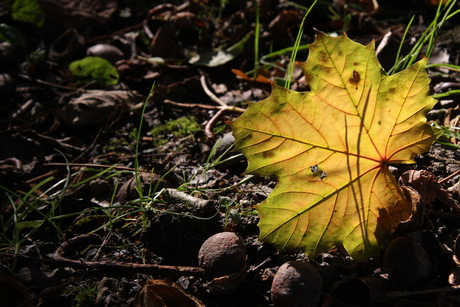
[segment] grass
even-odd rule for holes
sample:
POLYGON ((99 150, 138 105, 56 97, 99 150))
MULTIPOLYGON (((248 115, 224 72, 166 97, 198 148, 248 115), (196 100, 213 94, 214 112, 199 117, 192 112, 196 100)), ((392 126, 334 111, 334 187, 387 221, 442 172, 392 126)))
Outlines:
POLYGON ((421 55, 427 58, 430 58, 434 49, 436 40, 439 34, 439 31, 445 23, 447 21, 460 12, 460 10, 452 11, 457 1, 453 0, 449 0, 444 6, 440 0, 434 19, 420 36, 408 54, 403 56, 401 53, 402 49, 407 37, 410 28, 416 16, 413 16, 407 26, 398 49, 396 56, 395 63, 389 71, 390 75, 398 72, 407 68, 420 59, 421 55))
MULTIPOLYGON (((394 74, 407 68, 413 64, 422 57, 430 58, 433 52, 438 35, 440 30, 447 21, 459 13, 460 13, 460 10, 453 11, 457 1, 453 0, 449 0, 446 4, 443 5, 441 0, 437 8, 434 19, 420 36, 414 44, 410 52, 406 55, 401 55, 401 51, 406 40, 407 35, 415 17, 414 15, 407 26, 398 49, 394 65, 389 71, 389 75, 394 74)), ((433 123, 433 128, 438 138, 436 141, 441 144, 458 148, 458 146, 448 142, 441 141, 440 137, 443 136, 443 139, 459 138, 460 134, 456 131, 456 127, 443 127, 433 123)), ((455 71, 460 71, 460 66, 449 64, 429 64, 426 69, 443 67, 455 71)), ((460 93, 460 90, 453 90, 446 92, 432 95, 433 98, 441 98, 460 93)))
MULTIPOLYGON (((110 231, 119 226, 125 229, 130 228, 136 230, 133 235, 146 227, 149 220, 148 215, 153 212, 171 214, 201 219, 207 219, 213 216, 204 218, 184 213, 171 212, 163 209, 157 209, 157 204, 164 203, 162 195, 165 191, 158 188, 159 182, 149 185, 146 192, 141 177, 141 168, 139 164, 139 146, 146 105, 150 98, 146 98, 141 114, 141 119, 135 133, 134 158, 134 175, 136 182, 136 190, 138 197, 123 205, 115 203, 116 188, 120 177, 132 172, 126 170, 118 171, 115 164, 103 170, 95 168, 88 168, 73 172, 67 162, 67 175, 60 180, 54 176, 49 176, 38 183, 27 192, 13 191, 1 185, 0 189, 4 192, 1 201, 1 212, 0 227, 1 231, 0 242, 0 249, 7 250, 18 254, 22 245, 37 236, 42 236, 45 232, 49 233, 48 239, 52 241, 55 236, 59 242, 64 241, 64 233, 81 232, 84 228, 86 232, 96 232, 106 229, 110 231), (109 206, 98 206, 63 214, 63 199, 69 193, 98 178, 113 182, 114 187, 109 206), (81 215, 80 219, 72 221, 70 225, 61 222, 81 215)), ((222 159, 228 150, 215 159, 210 159, 218 145, 217 143, 208 158, 200 174, 204 174, 218 165, 228 160, 222 159)), ((197 174, 190 178, 178 189, 191 194, 199 190, 191 183, 197 174)), ((195 121, 187 121, 181 132, 185 134, 193 133, 190 129, 196 129, 195 121)), ((172 121, 169 128, 177 127, 177 121, 172 121)), ((163 177, 176 168, 172 167, 163 177)))
MULTIPOLYGON (((405 42, 411 26, 416 16, 412 16, 406 28, 397 52, 394 65, 388 72, 391 75, 403 70, 407 68, 413 64, 423 56, 428 58, 432 55, 439 32, 445 23, 460 12, 460 10, 454 10, 457 0, 450 0, 443 5, 441 0, 437 7, 435 17, 425 30, 416 41, 409 53, 405 55, 400 54, 405 42)), ((279 56, 291 50, 291 56, 285 81, 284 88, 290 88, 291 79, 297 53, 299 50, 308 49, 308 45, 300 45, 301 38, 303 33, 303 25, 306 18, 317 1, 315 1, 308 9, 301 23, 295 43, 293 47, 287 48, 270 54, 261 58, 261 62, 265 64, 270 64, 266 59, 279 56)), ((444 136, 448 138, 460 138, 460 133, 449 128, 438 126, 436 129, 444 136)), ((435 68, 445 68, 454 71, 460 72, 460 66, 449 64, 429 64, 426 69, 435 68)), ((432 95, 433 98, 441 98, 460 93, 460 90, 451 90, 447 92, 432 95)), ((455 145, 446 143, 438 140, 437 142, 447 145, 458 147, 455 145)))
MULTIPOLYGON (((139 196, 139 201, 140 211, 142 215, 142 226, 146 228, 147 224, 146 209, 144 205, 145 204, 143 192, 143 184, 141 178, 139 162, 138 155, 139 157, 139 145, 141 137, 141 133, 143 125, 144 116, 146 107, 148 102, 151 98, 153 94, 155 83, 152 86, 148 96, 145 100, 143 105, 139 123, 138 132, 136 137, 135 148, 134 164, 135 172, 136 186, 136 190, 139 196)), ((150 184, 149 189, 150 193, 151 186, 150 184)))
POLYGON ((255 10, 255 26, 254 33, 255 31, 254 44, 254 69, 253 76, 256 80, 258 73, 260 61, 259 63, 259 50, 260 30, 259 5, 257 0, 254 0, 255 10))
POLYGON ((315 0, 308 10, 306 12, 301 22, 300 26, 295 42, 292 52, 290 61, 288 67, 287 76, 286 74, 285 88, 289 89, 295 64, 296 57, 298 52, 303 33, 304 22, 314 6, 316 5, 317 1, 318 0, 315 0))
POLYGON ((455 148, 460 148, 460 146, 454 144, 449 141, 454 138, 458 140, 460 140, 460 127, 445 127, 435 123, 433 123, 432 126, 435 133, 438 138, 437 138, 436 142, 443 145, 455 148))
MULTIPOLYGON (((161 212, 191 217, 194 216, 157 209, 157 204, 163 202, 162 197, 164 190, 158 189, 158 183, 150 186, 145 194, 141 180, 141 171, 139 163, 139 147, 147 99, 143 106, 142 112, 139 124, 132 132, 135 139, 134 173, 138 198, 122 206, 114 204, 115 200, 116 188, 114 189, 109 207, 94 207, 82 212, 63 213, 62 202, 67 193, 89 183, 96 178, 113 181, 116 187, 120 177, 126 175, 127 171, 116 170, 116 164, 104 170, 94 168, 72 172, 68 165, 63 179, 52 176, 45 178, 27 191, 12 191, 4 186, 0 186, 3 194, 0 200, 2 213, 0 221, 1 234, 0 239, 0 248, 12 250, 17 253, 25 242, 31 240, 40 233, 48 233, 60 241, 64 240, 64 225, 62 221, 84 213, 90 217, 86 220, 81 219, 80 224, 90 223, 91 219, 102 218, 102 224, 92 230, 96 232, 105 229, 113 229, 116 225, 121 224, 126 228, 140 226, 139 231, 147 225, 149 212, 161 212), (86 178, 79 180, 75 179, 84 173, 86 178)), ((402 47, 414 18, 408 25, 403 39, 390 74, 400 71, 411 65, 423 55, 428 56, 432 54, 439 31, 446 22, 460 12, 460 10, 453 11, 456 1, 452 0, 443 6, 439 5, 434 19, 420 36, 409 53, 405 55, 401 54, 402 47)), ((317 1, 306 10, 294 46, 285 48, 260 57, 258 53, 259 33, 260 26, 257 7, 256 14, 255 51, 254 59, 256 64, 275 66, 270 60, 290 52, 290 63, 286 73, 285 87, 289 89, 296 56, 299 51, 308 49, 308 45, 302 45, 301 41, 304 21, 317 1)), ((204 193, 209 191, 218 192, 233 188, 251 179, 252 176, 247 176, 235 184, 218 189, 204 189, 192 183, 198 176, 203 176, 220 164, 237 157, 225 158, 231 147, 219 157, 212 159, 218 144, 212 149, 206 162, 200 171, 188 178, 184 177, 186 182, 177 189, 192 195, 204 193)), ((186 135, 192 134, 201 128, 191 116, 168 122, 160 129, 151 132, 155 135, 161 135, 167 133, 186 135)), ((235 223, 241 215, 242 209, 230 200, 221 198, 221 205, 227 214, 226 223, 231 220, 235 223)), ((460 134, 456 129, 438 126, 439 131, 447 139, 454 137, 460 139, 460 134)), ((429 64, 427 68, 443 67, 455 71, 460 71, 460 67, 449 64, 429 64)), ((460 89, 432 96, 438 98, 460 93, 460 89)), ((152 96, 154 84, 148 96, 152 96)), ((449 142, 439 140, 445 145, 449 142)), ((173 167, 168 171, 174 171, 173 167)))
POLYGON ((0 239, 0 248, 12 249, 14 253, 18 253, 20 248, 24 243, 32 238, 40 231, 50 233, 50 236, 56 236, 59 241, 63 241, 64 238, 61 220, 81 214, 83 212, 76 212, 68 214, 62 214, 62 208, 61 204, 68 191, 72 191, 96 178, 101 177, 107 179, 113 176, 118 176, 121 171, 116 171, 111 167, 104 170, 88 169, 78 171, 74 173, 70 173, 70 167, 67 167, 67 174, 65 178, 58 180, 55 176, 51 176, 42 180, 26 192, 17 191, 13 191, 3 186, 0 186, 4 193, 1 209, 3 214, 0 223, 1 234, 0 239), (72 180, 85 172, 95 172, 95 174, 75 183, 71 183, 72 180), (9 215, 4 213, 9 211, 9 215))

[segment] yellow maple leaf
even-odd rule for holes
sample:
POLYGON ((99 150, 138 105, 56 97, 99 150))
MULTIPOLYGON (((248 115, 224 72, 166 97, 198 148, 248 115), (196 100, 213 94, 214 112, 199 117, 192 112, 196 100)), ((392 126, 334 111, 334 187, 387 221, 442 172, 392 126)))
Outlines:
POLYGON ((390 76, 385 73, 377 59, 373 42, 366 46, 353 42, 345 34, 341 37, 331 37, 318 32, 315 42, 310 47, 310 53, 306 62, 301 65, 311 92, 296 92, 273 85, 271 96, 262 101, 250 104, 244 114, 231 123, 236 142, 236 148, 248 158, 247 173, 276 177, 279 182, 268 198, 257 207, 260 217, 260 239, 273 243, 279 250, 303 250, 311 258, 335 246, 343 246, 355 260, 364 260, 378 254, 381 246, 391 233, 389 215, 395 209, 407 205, 407 200, 387 166, 390 163, 412 163, 415 155, 428 151, 434 139, 433 131, 426 121, 426 114, 437 101, 429 96, 429 79, 425 70, 426 59, 422 60, 405 70, 390 76))

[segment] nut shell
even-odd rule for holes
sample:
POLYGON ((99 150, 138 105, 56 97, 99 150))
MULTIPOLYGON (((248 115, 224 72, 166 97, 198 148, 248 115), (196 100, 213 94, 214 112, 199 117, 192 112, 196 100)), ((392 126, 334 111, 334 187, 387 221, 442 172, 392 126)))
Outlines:
POLYGON ((273 280, 271 290, 271 297, 274 307, 282 307, 286 306, 295 307, 317 306, 320 299, 322 286, 322 279, 316 268, 311 264, 303 262, 290 261, 285 263, 280 267, 273 280))
POLYGON ((245 263, 246 255, 246 247, 243 239, 238 235, 232 232, 223 232, 214 235, 207 239, 202 245, 200 249, 198 258, 199 264, 205 271, 205 276, 208 278, 215 278, 231 274, 239 271, 245 263))

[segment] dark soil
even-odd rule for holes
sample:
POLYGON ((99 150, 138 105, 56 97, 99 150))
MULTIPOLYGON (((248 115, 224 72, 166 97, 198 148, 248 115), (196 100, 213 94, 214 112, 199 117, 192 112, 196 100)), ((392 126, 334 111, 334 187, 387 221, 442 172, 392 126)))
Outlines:
MULTIPOLYGON (((159 296, 175 298, 153 306, 198 306, 197 299, 207 306, 273 306, 270 296, 272 281, 279 267, 288 261, 308 261, 319 271, 322 280, 319 306, 454 306, 460 304, 457 236, 460 231, 459 140, 443 135, 428 153, 416 157, 416 165, 391 166, 397 179, 403 180, 411 169, 418 178, 407 181, 423 198, 416 214, 394 235, 405 237, 403 244, 394 240, 383 246, 381 256, 357 263, 339 247, 310 260, 302 253, 278 252, 272 245, 258 241, 258 218, 255 206, 266 198, 276 184, 272 179, 253 177, 245 181, 246 159, 228 150, 233 143, 228 122, 239 116, 238 112, 218 112, 217 103, 205 90, 212 92, 230 107, 246 108, 248 101, 258 101, 269 96, 272 81, 284 76, 281 70, 269 65, 259 66, 255 76, 254 35, 250 36, 239 54, 229 61, 212 67, 192 64, 188 61, 193 55, 233 46, 255 29, 255 1, 229 1, 220 9, 224 1, 99 1, 76 1, 72 10, 56 9, 58 1, 40 0, 46 19, 43 27, 14 19, 6 2, 0 2, 0 27, 9 26, 0 29, 0 35, 13 35, 0 46, 0 211, 1 243, 0 301, 12 306, 59 306, 148 306, 140 300, 152 302, 159 296), (210 280, 199 266, 199 251, 202 243, 215 234, 225 231, 236 232, 246 243, 246 262, 240 270, 218 280, 210 280), (69 71, 69 64, 87 55, 99 55, 113 64, 120 76, 117 84, 111 85, 102 80, 79 79, 69 71), (43 214, 57 217, 38 225, 32 222, 43 220, 43 214), (223 155, 234 158, 222 164, 213 164, 223 155), (90 49, 99 43, 103 51, 90 49)), ((306 20, 301 44, 313 43, 316 29, 329 33, 347 32, 350 39, 366 44, 375 39, 377 48, 390 29, 392 33, 379 55, 383 67, 388 70, 392 65, 404 31, 411 17, 415 17, 402 51, 407 51, 434 17, 435 1, 380 1, 380 9, 374 11, 372 1, 320 1, 306 20)), ((305 11, 288 1, 260 1, 260 27, 259 58, 274 51, 293 46, 305 11)), ((459 65, 459 17, 455 16, 445 23, 439 34, 433 60, 459 65)), ((458 94, 442 98, 428 116, 428 121, 447 127, 458 128, 458 94)), ((433 95, 460 88, 460 76, 457 71, 429 70, 433 95)), ((301 91, 309 89, 297 71, 291 88, 301 91)), ((290 53, 269 60, 286 69, 290 53)), ((296 61, 305 61, 309 51, 300 50, 296 61)))

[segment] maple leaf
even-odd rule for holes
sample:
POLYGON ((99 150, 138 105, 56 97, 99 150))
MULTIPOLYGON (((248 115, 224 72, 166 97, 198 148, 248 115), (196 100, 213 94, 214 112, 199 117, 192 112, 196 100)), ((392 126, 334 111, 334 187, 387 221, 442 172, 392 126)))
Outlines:
POLYGON ((310 45, 310 53, 306 62, 301 65, 310 88, 310 92, 296 92, 273 85, 272 94, 261 102, 250 103, 246 111, 231 124, 236 141, 236 148, 244 154, 248 161, 247 173, 276 177, 278 183, 267 199, 257 206, 260 217, 260 240, 273 243, 279 250, 302 250, 311 258, 336 246, 343 246, 355 260, 364 260, 378 254, 381 246, 391 235, 390 217, 391 212, 408 206, 408 202, 386 164, 393 163, 412 163, 415 155, 428 151, 434 139, 433 131, 426 121, 426 114, 437 101, 429 96, 429 79, 425 70, 426 58, 405 70, 390 76, 385 73, 376 57, 374 41, 366 46, 351 41, 347 36, 331 37, 318 31, 315 42, 310 45))

